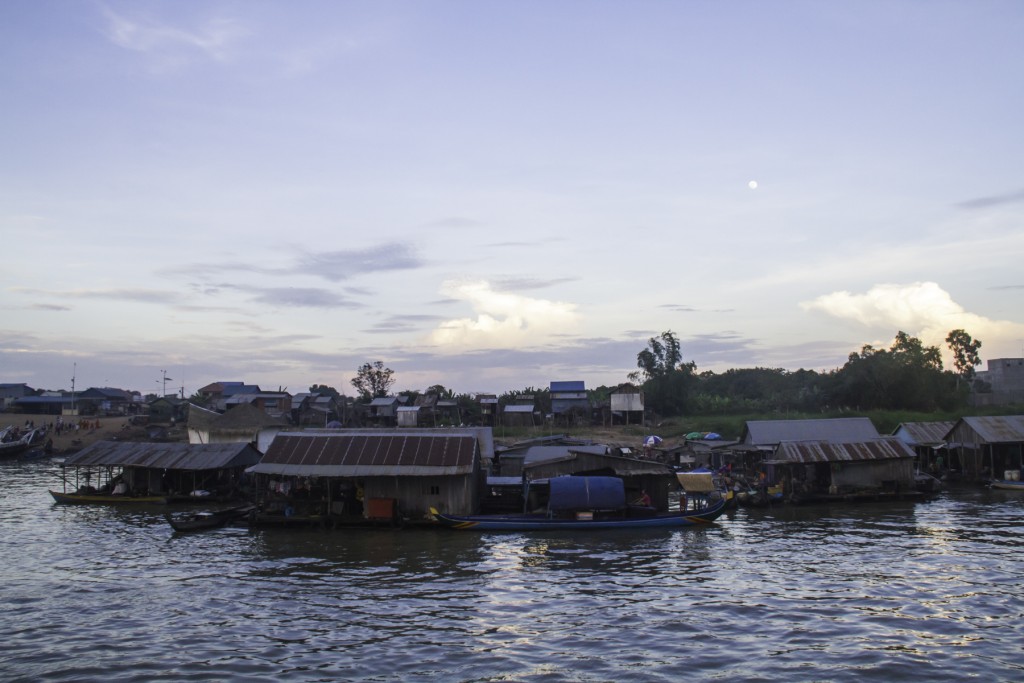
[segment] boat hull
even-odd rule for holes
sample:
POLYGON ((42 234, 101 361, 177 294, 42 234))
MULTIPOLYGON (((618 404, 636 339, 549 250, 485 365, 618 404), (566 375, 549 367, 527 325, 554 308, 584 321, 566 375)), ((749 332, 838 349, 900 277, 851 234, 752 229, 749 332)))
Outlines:
POLYGON ((1009 490, 1024 491, 1024 482, 1013 480, 994 480, 991 484, 992 488, 1004 490, 1009 490))
POLYGON ((243 520, 256 508, 252 505, 245 505, 228 509, 179 517, 175 517, 169 513, 165 513, 165 518, 173 529, 178 532, 192 532, 218 528, 225 526, 233 522, 243 520))
POLYGON ((57 503, 67 504, 165 504, 165 496, 134 496, 99 494, 85 494, 61 492, 50 490, 49 492, 57 503))
POLYGON ((637 517, 600 517, 592 519, 574 519, 554 518, 541 515, 478 515, 462 516, 442 514, 432 509, 432 513, 437 523, 444 527, 462 530, 489 531, 581 530, 633 529, 652 528, 674 528, 706 525, 712 523, 724 512, 726 502, 722 500, 707 509, 682 513, 666 513, 637 517))

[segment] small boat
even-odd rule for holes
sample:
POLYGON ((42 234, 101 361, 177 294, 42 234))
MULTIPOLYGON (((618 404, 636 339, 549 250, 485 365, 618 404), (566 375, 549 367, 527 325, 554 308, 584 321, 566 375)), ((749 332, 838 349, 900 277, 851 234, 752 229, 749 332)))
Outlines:
POLYGON ((165 513, 165 518, 174 530, 178 532, 192 532, 222 527, 230 523, 244 519, 255 509, 255 505, 247 504, 219 510, 195 512, 175 517, 169 513, 165 513))
POLYGON ((154 495, 136 496, 120 494, 93 492, 63 492, 48 490, 51 495, 57 503, 68 504, 163 504, 167 501, 163 495, 154 495))
POLYGON ((37 441, 41 440, 43 432, 41 429, 32 429, 24 434, 16 435, 14 429, 9 427, 3 430, 0 440, 0 459, 21 455, 30 449, 37 441))
POLYGON ((1024 491, 1024 481, 1014 480, 993 480, 990 484, 991 488, 1005 490, 1024 491))
POLYGON ((622 480, 615 477, 562 476, 550 480, 551 496, 547 512, 518 514, 459 515, 444 514, 431 507, 431 515, 439 525, 454 529, 484 531, 575 530, 666 528, 694 526, 710 524, 722 514, 725 508, 725 499, 720 499, 702 508, 673 512, 656 512, 654 508, 626 505, 622 480))

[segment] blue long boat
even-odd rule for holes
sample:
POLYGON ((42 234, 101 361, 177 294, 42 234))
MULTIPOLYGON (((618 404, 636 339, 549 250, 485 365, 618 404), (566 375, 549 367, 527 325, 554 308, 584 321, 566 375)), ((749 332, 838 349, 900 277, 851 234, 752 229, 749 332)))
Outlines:
POLYGON ((583 477, 567 476, 550 479, 551 499, 545 512, 537 513, 511 514, 454 515, 431 508, 431 515, 439 525, 453 529, 483 531, 579 530, 665 528, 687 527, 711 524, 725 511, 726 501, 721 499, 697 509, 689 509, 681 511, 657 512, 650 508, 626 504, 622 480, 614 477, 583 477))

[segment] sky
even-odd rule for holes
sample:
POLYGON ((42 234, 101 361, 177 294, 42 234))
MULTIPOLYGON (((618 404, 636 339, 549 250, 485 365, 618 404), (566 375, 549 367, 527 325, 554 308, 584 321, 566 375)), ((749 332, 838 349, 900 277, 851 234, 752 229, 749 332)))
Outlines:
POLYGON ((107 387, 188 395, 214 381, 241 381, 295 394, 322 383, 352 395, 351 379, 362 364, 379 360, 395 372, 394 390, 421 390, 438 383, 461 394, 547 387, 551 381, 584 380, 588 388, 625 382, 649 338, 671 330, 698 371, 761 367, 833 371, 866 344, 888 349, 899 330, 944 349, 947 332, 962 328, 982 343, 981 360, 1024 356, 1024 2, 575 1, 106 1, 8 0, 0 4, 0 296, 0 381, 47 389, 107 387))

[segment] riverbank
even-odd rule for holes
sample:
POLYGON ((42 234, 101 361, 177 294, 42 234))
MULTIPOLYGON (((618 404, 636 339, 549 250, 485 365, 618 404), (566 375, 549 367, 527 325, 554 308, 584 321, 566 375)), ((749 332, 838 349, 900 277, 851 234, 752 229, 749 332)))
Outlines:
MULTIPOLYGON (((125 416, 80 418, 64 417, 64 427, 59 434, 55 428, 56 418, 52 416, 30 415, 23 418, 32 420, 36 427, 47 426, 47 437, 50 441, 53 454, 69 454, 99 441, 109 440, 118 441, 146 441, 150 439, 146 426, 132 425, 125 416)), ((12 423, 23 425, 24 421, 12 423)), ((8 418, 19 417, 9 415, 8 418)))

